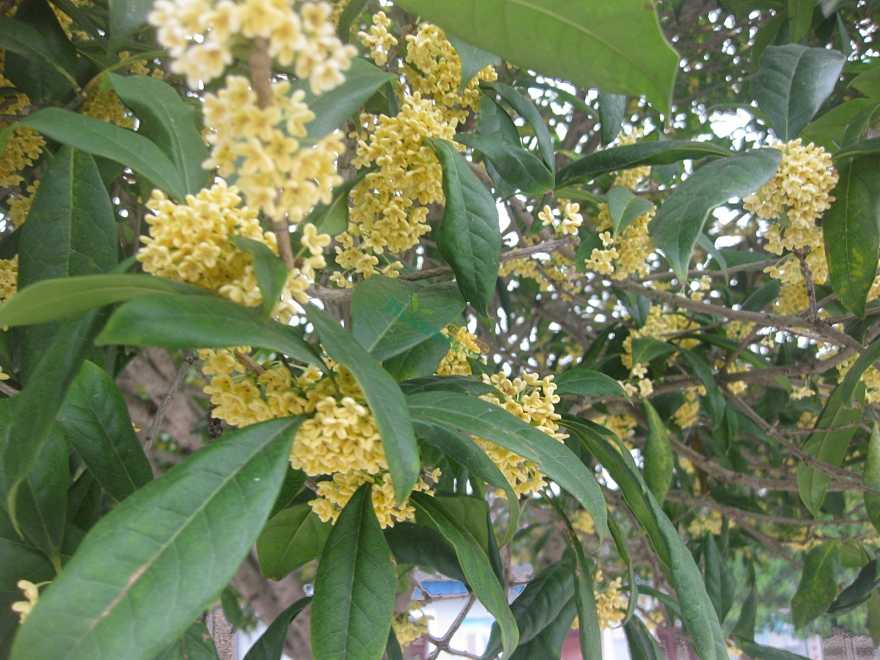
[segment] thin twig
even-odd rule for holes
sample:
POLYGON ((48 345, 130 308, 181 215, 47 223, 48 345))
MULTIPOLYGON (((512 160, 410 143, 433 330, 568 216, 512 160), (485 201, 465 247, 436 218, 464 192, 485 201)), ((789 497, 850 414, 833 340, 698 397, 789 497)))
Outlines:
POLYGON ((190 367, 194 364, 195 358, 190 354, 185 354, 182 362, 168 390, 159 405, 145 437, 144 446, 146 450, 150 449, 166 416, 169 406, 183 383, 190 367))

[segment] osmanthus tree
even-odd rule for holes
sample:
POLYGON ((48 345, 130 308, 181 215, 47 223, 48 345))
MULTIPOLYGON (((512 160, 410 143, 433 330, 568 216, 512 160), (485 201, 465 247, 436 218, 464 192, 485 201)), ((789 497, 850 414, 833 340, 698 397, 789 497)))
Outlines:
POLYGON ((451 641, 457 626, 429 634, 419 576, 438 573, 461 581, 496 619, 485 657, 554 658, 574 625, 584 658, 601 658, 601 628, 623 625, 633 658, 662 658, 657 638, 685 640, 699 658, 793 658, 754 641, 760 605, 788 586, 755 579, 783 560, 800 579, 789 605, 772 615, 799 628, 842 624, 880 636, 877 530, 880 526, 880 335, 877 266, 880 231, 880 75, 875 1, 787 0, 444 0, 310 2, 303 0, 4 0, 2 7, 0 321, 0 593, 0 650, 16 660, 217 657, 202 619, 220 601, 236 626, 243 569, 263 587, 242 593, 269 627, 247 658, 279 658, 283 650, 323 660, 401 658, 429 636, 433 651, 471 657, 451 641), (145 404, 150 358, 173 365, 165 390, 145 404), (283 600, 272 581, 314 585, 313 597, 283 600), (165 421, 182 399, 192 422, 182 432, 165 421), (531 577, 511 603, 514 569, 530 564, 531 577))

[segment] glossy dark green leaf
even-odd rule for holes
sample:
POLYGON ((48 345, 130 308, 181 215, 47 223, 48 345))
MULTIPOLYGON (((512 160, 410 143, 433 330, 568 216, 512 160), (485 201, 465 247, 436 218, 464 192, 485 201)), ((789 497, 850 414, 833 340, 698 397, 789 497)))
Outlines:
POLYGON ((753 641, 739 638, 734 636, 733 640, 737 647, 739 648, 751 658, 758 660, 809 660, 806 656, 801 655, 759 644, 753 641))
POLYGON ((284 650, 284 645, 287 635, 288 628, 293 620, 312 600, 309 596, 296 601, 281 613, 274 620, 251 648, 245 656, 243 660, 281 660, 284 650))
POLYGON ((443 185, 445 197, 445 211, 438 233, 438 244, 442 255, 452 268, 463 296, 480 312, 485 313, 494 292, 500 263, 501 239, 497 209, 493 198, 473 172, 468 163, 449 142, 442 140, 431 140, 443 168, 443 185))
POLYGON ((415 505, 417 522, 430 527, 440 533, 453 548, 466 580, 479 600, 494 617, 498 623, 505 656, 509 656, 516 647, 519 635, 516 622, 507 601, 505 591, 494 572, 487 552, 480 539, 474 536, 472 529, 454 515, 455 508, 450 508, 444 500, 449 498, 435 498, 416 492, 410 500, 415 505))
POLYGON ((593 474, 587 470, 567 447, 501 408, 483 400, 455 392, 424 392, 407 396, 410 411, 414 420, 447 428, 455 432, 475 435, 484 438, 537 463, 542 472, 577 499, 592 516, 598 533, 604 539, 607 535, 607 513, 604 497, 593 474))
POLYGON ((450 391, 478 396, 495 391, 494 386, 484 383, 475 377, 457 376, 432 376, 412 380, 401 384, 401 388, 407 395, 425 392, 450 391))
POLYGON ((632 617, 624 626, 625 635, 627 640, 629 653, 631 660, 661 660, 665 657, 663 652, 656 640, 646 627, 639 617, 632 617))
POLYGON ((614 140, 619 133, 626 114, 627 96, 619 94, 605 93, 600 90, 598 98, 598 106, 600 126, 600 133, 602 145, 606 146, 614 140))
POLYGON ((574 394, 582 396, 595 397, 613 396, 618 397, 625 396, 625 392, 619 382, 607 375, 598 371, 579 366, 564 371, 556 378, 557 390, 558 394, 574 394))
POLYGON ((187 628, 183 635, 154 659, 156 660, 217 660, 218 654, 211 636, 203 622, 199 621, 187 628))
POLYGON ((625 535, 619 524, 615 520, 611 515, 608 519, 609 527, 615 548, 620 558, 627 566, 627 582, 629 589, 628 606, 622 623, 625 624, 634 614, 636 605, 638 598, 638 594, 635 571, 635 565, 632 556, 629 551, 625 535))
POLYGON ((880 100, 872 99, 856 98, 837 105, 822 114, 805 127, 801 132, 801 137, 804 142, 811 142, 826 149, 833 154, 844 147, 849 142, 848 138, 851 133, 861 137, 870 122, 871 118, 880 108, 880 100))
POLYGON ((109 14, 110 40, 118 44, 124 41, 147 24, 147 17, 152 8, 153 0, 108 0, 109 14))
POLYGON ((331 529, 330 525, 321 522, 307 503, 292 506, 277 513, 268 522, 256 541, 257 552, 262 575, 279 581, 300 566, 316 558, 320 555, 331 529))
POLYGON ((266 316, 270 315, 282 292, 287 280, 288 272, 284 263, 268 246, 261 242, 235 235, 231 240, 237 247, 251 255, 255 276, 257 280, 261 295, 261 310, 266 316))
POLYGON ((539 658, 561 658, 564 643, 570 633, 577 612, 574 598, 570 598, 564 605, 555 619, 536 636, 526 643, 519 646, 513 654, 510 660, 531 660, 539 658))
POLYGON ((457 140, 477 150, 491 163, 499 175, 514 189, 530 195, 541 195, 554 187, 554 175, 539 157, 519 145, 510 144, 500 135, 467 134, 459 136, 457 140))
POLYGON ((646 484, 656 498, 658 502, 662 504, 672 483, 674 468, 674 460, 673 451, 669 439, 669 432, 659 415, 649 401, 645 400, 643 406, 647 418, 649 431, 644 450, 644 476, 646 484))
POLYGON ((57 320, 74 318, 91 309, 148 295, 169 294, 210 295, 210 291, 168 279, 139 274, 103 274, 53 278, 40 281, 25 287, 0 306, 0 326, 10 327, 42 323, 57 320))
POLYGON ((59 60, 48 35, 24 21, 4 16, 0 18, 0 48, 28 59, 39 63, 41 69, 45 70, 47 75, 55 76, 64 81, 70 91, 79 89, 71 69, 65 67, 63 62, 59 60))
POLYGON ((491 86, 531 127, 535 135, 542 160, 552 176, 555 171, 555 161, 553 139, 543 117, 527 93, 509 85, 496 82, 491 86))
POLYGON ((474 77, 478 73, 487 66, 492 65, 499 65, 501 62, 501 58, 494 54, 481 49, 460 39, 454 35, 449 35, 449 39, 456 51, 461 62, 461 78, 460 85, 463 89, 474 77))
POLYGON ((698 169, 669 195, 661 205, 650 225, 650 233, 657 247, 661 249, 681 281, 685 281, 691 254, 712 210, 734 197, 744 197, 754 192, 773 177, 780 161, 780 152, 775 149, 759 149, 709 163, 698 169))
POLYGON ((313 325, 327 354, 332 358, 349 369, 361 388, 372 412, 381 435, 397 501, 403 502, 418 480, 420 465, 419 452, 406 402, 399 387, 381 364, 356 341, 353 335, 342 328, 331 316, 309 304, 306 309, 308 319, 313 325))
POLYGON ((307 89, 304 101, 316 116, 307 126, 309 140, 317 141, 343 125, 347 121, 383 86, 395 78, 392 74, 384 71, 365 59, 359 57, 352 60, 350 68, 345 73, 345 81, 336 88, 316 96, 307 89))
POLYGON ((108 373, 92 362, 85 361, 69 389, 57 419, 71 444, 103 489, 119 502, 152 479, 152 471, 139 441, 134 432, 125 401, 108 373))
POLYGON ((859 573, 850 585, 842 590, 828 609, 828 614, 840 615, 862 605, 867 602, 870 596, 880 585, 880 573, 877 559, 874 559, 861 568, 859 573))
POLYGON ((333 197, 328 205, 320 204, 310 213, 305 222, 314 224, 318 232, 335 236, 347 228, 349 220, 349 194, 356 185, 362 181, 363 176, 358 176, 334 190, 333 197))
POLYGON ((719 620, 723 622, 726 614, 722 588, 722 573, 724 569, 723 560, 717 543, 713 535, 709 534, 703 539, 702 550, 702 556, 704 564, 704 579, 706 586, 706 590, 718 615, 719 620))
POLYGON ((390 549, 383 535, 372 506, 370 485, 366 484, 359 488, 342 511, 324 547, 319 563, 311 612, 311 636, 312 650, 316 657, 323 659, 380 660, 385 649, 393 615, 396 577, 390 549))
POLYGON ((46 657, 67 658, 151 660, 211 603, 233 576, 265 522, 280 487, 288 461, 289 447, 300 420, 287 418, 261 423, 230 433, 127 498, 91 528, 60 576, 46 589, 15 640, 12 657, 16 660, 46 657))
POLYGON ((315 364, 320 363, 309 346, 298 336, 293 328, 264 318, 257 309, 250 309, 219 297, 200 295, 163 295, 140 297, 125 303, 114 312, 96 341, 98 345, 124 344, 134 346, 159 346, 167 348, 218 348, 251 345, 281 352, 300 362, 315 364))
POLYGON ((804 560, 802 576, 796 592, 792 600, 792 612, 793 622, 796 628, 802 628, 828 610, 837 595, 836 568, 838 561, 838 547, 835 542, 829 541, 815 547, 808 551, 804 560))
POLYGON ((653 204, 646 199, 637 196, 628 189, 623 187, 613 187, 607 194, 608 209, 612 220, 612 225, 615 236, 619 235, 640 216, 653 209, 653 204))
MULTIPOLYGON (((866 485, 880 491, 880 427, 875 423, 869 439, 864 470, 864 480, 866 485)), ((880 493, 866 490, 864 494, 865 509, 869 519, 876 529, 880 532, 880 493)))
POLYGON ((601 3, 559 3, 552 0, 491 0, 475 3, 465 0, 448 0, 441 4, 428 0, 401 0, 401 6, 471 43, 499 55, 517 66, 536 70, 540 74, 565 79, 581 87, 598 87, 611 92, 646 96, 662 112, 667 112, 678 65, 678 56, 663 36, 653 7, 634 0, 617 2, 612 13, 601 3), (632 44, 638 44, 639 48, 627 48, 632 44))
POLYGON ((557 188, 565 186, 589 181, 603 174, 644 165, 661 165, 674 163, 684 160, 708 157, 724 157, 732 155, 730 151, 708 142, 694 142, 674 140, 648 141, 598 151, 574 161, 559 171, 557 175, 557 188))
POLYGON ((797 137, 831 93, 841 72, 845 58, 840 52, 823 48, 810 48, 797 44, 790 43, 782 46, 770 46, 764 51, 755 83, 758 106, 767 116, 779 140, 787 141, 797 137))
POLYGON ((749 571, 750 576, 749 585, 749 591, 740 611, 740 614, 733 630, 733 634, 743 639, 754 640, 756 627, 757 611, 757 593, 754 566, 750 566, 749 571))
POLYGON ((830 282, 842 305, 858 316, 864 316, 866 301, 876 273, 880 241, 880 157, 860 158, 844 163, 839 169, 839 181, 832 194, 835 201, 823 218, 822 225, 830 282))
POLYGON ((465 305, 455 286, 444 284, 425 286, 380 276, 374 276, 356 285, 352 297, 353 334, 356 340, 378 360, 383 361, 417 345, 438 334, 450 323, 460 317, 465 305))
POLYGON ((344 43, 349 43, 351 39, 351 32, 359 17, 368 4, 368 0, 353 0, 345 4, 339 17, 337 25, 337 34, 344 43))
POLYGON ((383 362, 383 366, 398 382, 426 377, 430 377, 436 370, 443 357, 447 354, 451 344, 447 337, 438 334, 418 344, 383 362))
POLYGON ((632 364, 638 364, 647 365, 653 360, 670 355, 676 351, 676 347, 670 343, 655 339, 651 337, 635 337, 632 342, 632 364))
POLYGON ((29 115, 18 123, 34 129, 51 139, 90 154, 108 159, 130 168, 176 199, 182 199, 187 191, 174 163, 149 139, 130 130, 74 112, 58 108, 44 108, 29 115))
POLYGON ((161 80, 148 76, 122 76, 110 73, 109 79, 112 86, 123 102, 134 111, 139 120, 138 133, 148 138, 161 149, 168 158, 175 164, 179 178, 186 193, 195 194, 208 185, 212 173, 201 165, 208 158, 209 152, 201 136, 197 120, 196 106, 185 102, 171 85, 161 80))
POLYGON ((579 644, 583 660, 602 660, 602 632, 600 628, 593 585, 593 575, 594 567, 592 562, 586 558, 579 540, 575 538, 570 543, 575 555, 574 600, 579 623, 578 630, 579 644))
POLYGON ((385 530, 385 536, 398 563, 418 566, 427 571, 439 573, 452 579, 465 582, 465 577, 454 551, 441 534, 433 528, 409 523, 399 523, 385 530))

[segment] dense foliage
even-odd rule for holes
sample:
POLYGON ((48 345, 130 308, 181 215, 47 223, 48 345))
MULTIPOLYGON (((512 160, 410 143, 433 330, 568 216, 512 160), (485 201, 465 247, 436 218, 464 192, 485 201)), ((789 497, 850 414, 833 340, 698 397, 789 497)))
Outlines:
MULTIPOLYGON (((876 0, 579 0, 335 0, 7 0, 0 3, 0 207, 0 655, 16 659, 216 657, 203 616, 219 602, 236 627, 251 625, 250 607, 270 626, 248 658, 279 658, 283 649, 322 660, 398 658, 427 631, 420 575, 440 574, 461 581, 496 619, 486 657, 553 658, 574 625, 584 659, 601 658, 601 628, 623 625, 634 658, 662 658, 657 631, 684 638, 699 658, 795 657, 754 641, 767 620, 814 632, 838 625, 880 639, 880 323, 880 68, 876 0), (172 369, 161 393, 152 392, 145 365, 159 356, 172 369), (311 598, 278 597, 273 582, 315 585, 311 598), (522 592, 509 604, 510 587, 527 564, 533 569, 522 592), (169 427, 170 410, 183 405, 191 423, 169 427)), ((430 642, 448 654, 458 621, 430 642)))

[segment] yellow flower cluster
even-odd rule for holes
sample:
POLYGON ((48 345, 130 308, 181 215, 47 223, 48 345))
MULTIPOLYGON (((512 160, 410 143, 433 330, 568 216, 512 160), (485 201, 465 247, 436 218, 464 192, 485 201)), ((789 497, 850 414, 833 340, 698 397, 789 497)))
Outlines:
MULTIPOLYGON (((645 165, 622 170, 616 174, 613 185, 634 190, 641 181, 649 177, 651 173, 651 166, 645 165)), ((644 135, 640 129, 628 134, 622 133, 617 136, 615 146, 625 146, 635 144, 644 135)))
POLYGON ((38 600, 39 594, 37 585, 27 580, 22 579, 18 581, 16 585, 23 593, 25 600, 12 603, 11 608, 19 617, 20 623, 24 623, 30 613, 38 600))
POLYGON ((413 611, 397 614, 392 621, 392 627, 396 637, 401 647, 405 648, 420 638, 428 633, 428 624, 431 617, 419 612, 413 611))
POLYGON ((640 363, 635 363, 630 372, 633 382, 620 382, 627 396, 633 397, 637 394, 643 398, 650 397, 653 393, 653 383, 647 376, 647 366, 640 363))
POLYGON ((208 129, 207 139, 213 148, 205 167, 216 168, 221 176, 237 175, 236 184, 241 190, 249 206, 275 219, 286 216, 292 223, 299 223, 318 202, 330 203, 333 188, 343 182, 336 170, 336 159, 344 149, 340 134, 335 131, 311 147, 303 148, 299 141, 307 135, 306 124, 315 117, 304 101, 304 94, 301 90, 291 93, 290 83, 285 80, 272 85, 273 104, 260 108, 257 97, 248 80, 240 76, 228 76, 225 87, 216 94, 206 94, 204 104, 204 118, 208 129))
POLYGON ((680 429, 685 429, 695 425, 699 419, 700 405, 699 397, 706 394, 705 387, 701 385, 698 386, 686 388, 684 392, 685 401, 673 414, 673 419, 680 429))
POLYGON ((448 41, 443 30, 433 24, 422 23, 415 35, 407 35, 406 76, 413 91, 425 97, 431 97, 444 108, 448 119, 457 124, 464 122, 469 112, 477 110, 479 103, 479 83, 497 80, 497 73, 492 65, 485 67, 461 88, 461 60, 453 45, 448 41))
MULTIPOLYGON (((220 180, 213 186, 187 198, 185 203, 177 204, 166 198, 162 191, 155 190, 146 206, 153 212, 145 218, 150 230, 150 236, 140 238, 144 246, 136 255, 146 272, 194 284, 214 291, 238 303, 256 307, 262 300, 250 254, 236 247, 230 240, 238 236, 261 242, 277 253, 276 237, 261 228, 256 212, 242 205, 237 189, 220 180)), ((318 261, 307 260, 302 270, 297 269, 289 275, 286 287, 287 294, 302 302, 306 299, 302 284, 304 276, 310 282, 314 267, 323 267, 323 258, 317 257, 318 261)), ((282 301, 279 311, 290 310, 290 302, 282 301)))
MULTIPOLYGON (((600 629, 605 629, 618 624, 624 619, 628 606, 628 599, 622 592, 622 579, 617 577, 596 589, 595 600, 600 629)), ((601 571, 597 571, 593 584, 600 585, 604 577, 601 571)))
POLYGON ((654 208, 639 216, 616 237, 611 236, 612 221, 607 204, 602 203, 595 222, 604 248, 595 248, 586 262, 586 268, 619 281, 633 274, 647 275, 648 271, 647 259, 654 250, 654 246, 648 231, 648 226, 655 213, 654 208))
POLYGON ((30 211, 36 193, 39 187, 39 180, 35 180, 28 185, 26 189, 26 194, 20 193, 16 193, 9 198, 8 205, 8 214, 13 226, 17 228, 24 224, 30 211))
POLYGON ((81 108, 82 114, 98 120, 113 124, 120 127, 130 129, 134 127, 134 119, 115 91, 109 88, 103 88, 98 81, 86 87, 86 95, 81 108))
MULTIPOLYGON (((14 129, 0 155, 0 186, 5 187, 17 186, 22 183, 23 179, 21 175, 22 170, 34 164, 39 157, 45 144, 43 137, 34 130, 26 127, 20 127, 14 129)), ((0 106, 4 115, 17 115, 30 106, 30 100, 25 94, 17 93, 4 97, 0 106)), ((13 88, 14 84, 0 73, 0 87, 13 88)), ((5 66, 5 51, 0 49, 0 72, 5 66)), ((10 121, 0 121, 0 130, 4 129, 10 125, 10 121)))
POLYGON ((661 305, 652 305, 649 309, 645 322, 642 327, 631 330, 629 335, 624 341, 624 352, 621 357, 622 362, 629 368, 633 368, 632 357, 632 344, 634 339, 646 337, 671 342, 685 348, 692 348, 700 342, 695 339, 683 339, 671 338, 674 335, 699 328, 699 324, 692 321, 682 314, 671 312, 666 312, 661 305))
POLYGON ((632 448, 631 440, 634 436, 638 423, 635 417, 628 413, 623 413, 619 414, 611 414, 599 415, 593 418, 594 422, 603 426, 614 434, 627 447, 632 448))
MULTIPOLYGON (((502 374, 483 375, 483 382, 493 385, 498 392, 486 394, 480 397, 497 405, 513 415, 532 425, 550 437, 562 443, 567 436, 559 430, 558 420, 562 417, 555 411, 555 405, 561 399, 555 393, 556 385, 553 381, 553 376, 547 376, 542 379, 533 373, 525 372, 519 377, 510 380, 502 374)), ((485 439, 477 438, 478 443, 503 474, 518 495, 524 495, 537 492, 544 484, 543 476, 537 464, 485 439)))
POLYGON ((705 513, 698 513, 688 525, 687 532, 694 539, 701 537, 706 533, 713 535, 717 535, 721 533, 723 521, 721 513, 717 510, 713 509, 705 513))
POLYGON ((0 259, 0 304, 11 297, 17 291, 18 267, 18 255, 10 259, 0 259))
MULTIPOLYGON (((574 261, 561 252, 554 252, 548 256, 539 253, 526 257, 504 261, 499 268, 499 275, 503 277, 513 276, 534 280, 542 292, 558 291, 565 296, 577 296, 583 292, 583 278, 581 273, 577 272, 574 261)), ((535 245, 540 242, 541 238, 538 234, 534 234, 523 237, 523 246, 535 245)))
POLYGON ((349 228, 337 237, 337 263, 346 270, 352 270, 364 277, 372 276, 379 261, 376 256, 386 252, 399 253, 414 247, 422 236, 431 231, 427 222, 428 204, 443 203, 442 171, 439 161, 426 140, 431 137, 454 140, 454 125, 446 122, 438 105, 417 93, 404 98, 400 112, 395 117, 363 115, 361 120, 369 125, 368 136, 359 138, 354 166, 360 168, 373 168, 351 192, 349 228))
POLYGON ((372 24, 368 31, 359 31, 358 36, 362 44, 370 50, 370 57, 379 67, 383 66, 387 63, 390 50, 399 42, 389 30, 391 21, 382 10, 372 15, 372 24))
POLYGON ((583 217, 580 211, 580 204, 573 202, 564 199, 562 206, 561 218, 556 216, 553 209, 549 205, 545 205, 538 215, 544 226, 553 229, 554 233, 563 236, 577 236, 583 221, 583 217))
POLYGON ((233 61, 233 47, 238 36, 253 40, 267 40, 269 54, 280 66, 292 68, 297 78, 308 81, 312 91, 317 95, 337 86, 344 80, 343 71, 347 70, 356 52, 353 46, 342 44, 335 33, 335 26, 331 19, 332 8, 324 2, 301 2, 298 12, 289 0, 158 0, 149 16, 150 23, 157 28, 157 40, 172 56, 171 72, 186 75, 189 86, 195 88, 220 76, 233 61))
POLYGON ((451 325, 444 328, 443 332, 450 340, 450 347, 446 354, 441 360, 436 370, 436 374, 442 376, 468 376, 472 374, 472 370, 469 359, 480 359, 482 351, 476 337, 464 327, 451 325))
POLYGON ((585 510, 580 510, 571 518, 572 527, 577 531, 585 535, 592 535, 595 531, 594 520, 589 512, 585 510))

